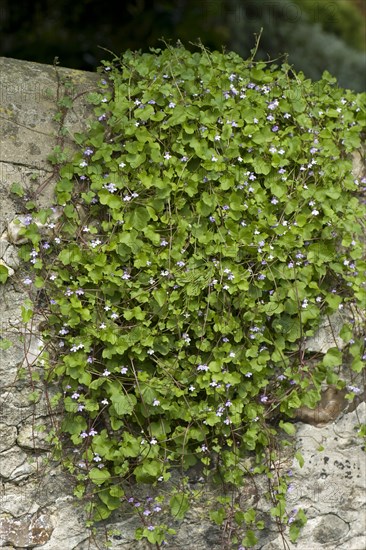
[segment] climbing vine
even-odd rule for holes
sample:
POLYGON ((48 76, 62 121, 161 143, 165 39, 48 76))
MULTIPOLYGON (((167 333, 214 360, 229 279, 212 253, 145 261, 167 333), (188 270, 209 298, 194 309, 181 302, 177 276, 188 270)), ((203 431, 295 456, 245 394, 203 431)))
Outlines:
MULTIPOLYGON (((99 91, 89 95, 95 113, 86 133, 74 135, 77 150, 71 161, 61 161, 55 207, 31 213, 22 233, 28 240, 20 252, 33 270, 22 282, 35 290, 48 324, 42 334, 46 346, 41 360, 45 382, 60 387, 51 404, 64 412, 61 427, 49 436, 77 482, 75 494, 87 500, 92 522, 107 518, 123 505, 133 507, 142 520, 136 535, 159 547, 175 532, 169 524, 158 519, 164 505, 176 520, 184 518, 195 496, 183 482, 173 485, 174 472, 201 466, 203 479, 223 482, 226 488, 242 489, 251 477, 264 473, 269 479, 270 512, 283 536, 295 540, 306 518, 301 510, 290 512, 285 507, 289 476, 276 470, 279 441, 286 445, 296 430, 291 420, 299 406, 314 407, 319 399, 322 382, 345 386, 336 371, 343 361, 343 353, 335 347, 314 362, 306 348, 306 339, 314 334, 322 318, 349 305, 359 308, 365 303, 365 264, 361 238, 364 230, 365 208, 357 196, 365 182, 353 179, 351 153, 359 147, 365 127, 365 96, 340 89, 328 72, 315 84, 285 64, 279 66, 205 50, 192 54, 180 46, 143 54, 130 51, 102 65, 99 91), (132 495, 134 485, 152 484, 156 496, 144 504, 132 495)), ((231 526, 225 548, 248 548, 256 545, 258 531, 265 527, 254 506, 246 510, 222 496, 209 512, 213 524, 231 526)), ((364 369, 364 341, 348 320, 341 331, 355 374, 364 369)), ((36 305, 22 311, 26 322, 36 309, 36 305)), ((351 401, 358 388, 350 387, 347 396, 351 401)))

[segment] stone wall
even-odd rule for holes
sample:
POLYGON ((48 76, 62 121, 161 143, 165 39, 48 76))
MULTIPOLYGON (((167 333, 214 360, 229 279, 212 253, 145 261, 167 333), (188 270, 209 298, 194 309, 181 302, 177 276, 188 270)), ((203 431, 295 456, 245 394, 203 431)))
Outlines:
MULTIPOLYGON (((0 58, 0 115, 1 127, 0 162, 0 261, 9 267, 12 275, 5 285, 0 285, 0 301, 1 337, 10 339, 14 346, 0 352, 0 548, 41 548, 45 550, 90 550, 106 548, 107 531, 114 528, 121 533, 109 536, 112 549, 130 550, 150 548, 146 543, 133 541, 136 518, 123 508, 92 534, 85 526, 85 516, 81 503, 74 498, 72 480, 50 457, 50 451, 43 432, 36 430, 40 424, 50 428, 57 419, 49 415, 47 391, 40 387, 41 397, 32 405, 28 396, 40 383, 18 378, 19 368, 30 369, 42 346, 37 334, 37 322, 25 329, 21 322, 21 308, 28 296, 28 290, 22 282, 24 275, 17 256, 18 233, 13 221, 24 214, 20 202, 9 191, 11 185, 17 181, 29 193, 36 190, 38 204, 51 205, 55 177, 52 166, 46 159, 57 142, 57 124, 53 118, 56 113, 60 77, 74 83, 78 96, 65 121, 71 135, 83 127, 88 115, 84 92, 95 90, 97 75, 53 67, 10 59, 0 58)), ((331 395, 311 417, 301 414, 294 446, 302 452, 305 463, 302 469, 292 459, 292 449, 285 458, 282 467, 292 469, 293 479, 287 498, 289 509, 303 508, 307 511, 308 521, 297 543, 287 546, 292 550, 321 550, 325 549, 362 550, 366 549, 366 465, 364 449, 355 431, 355 425, 366 420, 366 404, 359 399, 355 406, 347 409, 339 397, 331 395)), ((222 532, 209 521, 207 509, 198 501, 184 520, 176 524, 177 536, 167 547, 173 550, 229 550, 230 546, 222 542, 222 532)), ((267 523, 256 550, 278 550, 285 548, 273 522, 269 521, 268 508, 264 502, 260 508, 267 523)), ((308 344, 321 353, 333 344, 333 332, 324 327, 317 340, 308 344)), ((200 489, 205 497, 213 490, 192 477, 190 483, 191 489, 200 489)), ((239 499, 245 507, 253 501, 253 493, 244 490, 239 499)), ((359 158, 355 170, 364 170, 359 158)), ((72 140, 66 139, 66 145, 72 146, 72 140)))

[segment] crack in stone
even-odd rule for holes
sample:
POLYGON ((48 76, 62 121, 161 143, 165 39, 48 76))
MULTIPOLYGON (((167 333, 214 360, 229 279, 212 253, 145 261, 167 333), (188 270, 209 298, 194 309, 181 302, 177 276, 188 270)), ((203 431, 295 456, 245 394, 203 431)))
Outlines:
POLYGON ((0 159, 0 163, 5 165, 9 165, 22 167, 34 170, 38 170, 42 169, 42 171, 52 173, 52 170, 48 168, 33 165, 25 164, 27 163, 17 162, 11 161, 11 162, 4 160, 0 159))
POLYGON ((33 128, 31 128, 19 122, 6 117, 0 115, 0 119, 2 119, 8 122, 13 124, 24 128, 32 132, 36 133, 49 137, 54 138, 55 136, 51 134, 37 130, 33 128))

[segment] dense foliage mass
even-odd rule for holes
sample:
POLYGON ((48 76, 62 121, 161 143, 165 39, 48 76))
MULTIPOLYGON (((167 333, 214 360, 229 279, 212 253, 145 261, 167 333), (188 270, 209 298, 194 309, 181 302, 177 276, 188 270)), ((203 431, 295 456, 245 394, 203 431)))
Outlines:
MULTIPOLYGON (((60 381, 63 391, 53 401, 62 403, 66 414, 61 428, 73 445, 67 463, 80 482, 77 491, 80 496, 88 485, 96 486, 100 502, 94 505, 95 519, 106 517, 124 501, 125 479, 157 484, 168 480, 173 468, 204 464, 204 476, 217 471, 225 482, 240 488, 245 482, 243 458, 253 455, 253 473, 269 472, 275 455, 264 452, 278 435, 278 425, 291 435, 295 430, 289 419, 300 405, 314 406, 319 398, 321 382, 344 384, 334 371, 342 362, 342 354, 336 347, 314 362, 305 350, 305 339, 316 331, 321 318, 353 303, 356 307, 365 302, 365 268, 361 240, 366 210, 356 196, 365 182, 353 179, 351 154, 360 144, 360 133, 365 130, 365 97, 339 88, 328 73, 316 84, 293 72, 289 66, 277 67, 227 54, 203 52, 192 54, 180 46, 142 55, 130 52, 103 67, 99 92, 90 95, 96 114, 86 135, 75 135, 79 150, 71 162, 61 166, 56 198, 63 217, 47 226, 54 233, 52 239, 43 238, 35 222, 54 215, 57 208, 34 215, 24 232, 34 244, 24 246, 23 257, 32 261, 36 276, 25 280, 40 289, 49 327, 44 336, 49 350, 44 356, 47 381, 60 381)), ((363 343, 348 321, 342 331, 355 373, 363 369, 363 343)), ((285 489, 273 478, 273 516, 290 523, 294 535, 297 521, 285 514, 285 489)), ((167 534, 155 525, 146 524, 139 534, 158 544, 167 534)), ((171 498, 171 509, 179 517, 188 509, 188 498, 183 494, 171 498)), ((246 536, 246 547, 256 539, 246 536)), ((248 522, 255 526, 255 513, 248 522)))

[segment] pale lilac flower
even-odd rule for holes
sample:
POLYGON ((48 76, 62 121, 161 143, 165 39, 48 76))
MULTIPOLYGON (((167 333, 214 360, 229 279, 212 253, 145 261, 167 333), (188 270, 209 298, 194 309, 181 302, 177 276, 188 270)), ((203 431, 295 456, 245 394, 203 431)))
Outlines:
POLYGON ((32 278, 31 280, 28 276, 27 278, 23 280, 23 283, 27 285, 31 285, 33 283, 32 278))
POLYGON ((89 436, 93 436, 97 435, 98 432, 92 428, 93 429, 89 431, 89 436))
POLYGON ((208 371, 208 366, 205 364, 200 364, 199 366, 198 364, 197 370, 200 371, 208 371))
POLYGON ((352 393, 359 394, 363 391, 357 387, 351 385, 347 385, 349 386, 346 386, 348 390, 352 392, 352 393))
POLYGON ((107 377, 112 373, 106 369, 105 369, 103 373, 103 376, 107 377))
POLYGON ((154 406, 158 406, 160 405, 160 401, 158 399, 154 399, 153 403, 151 404, 154 406))
POLYGON ((274 110, 278 107, 279 103, 278 100, 275 100, 271 102, 268 105, 268 109, 273 110, 274 110))
POLYGON ((110 184, 105 184, 103 187, 109 191, 111 193, 113 193, 117 191, 118 190, 115 184, 113 183, 108 183, 110 184))

